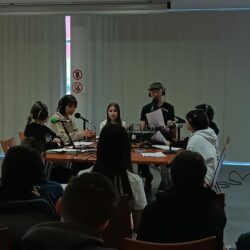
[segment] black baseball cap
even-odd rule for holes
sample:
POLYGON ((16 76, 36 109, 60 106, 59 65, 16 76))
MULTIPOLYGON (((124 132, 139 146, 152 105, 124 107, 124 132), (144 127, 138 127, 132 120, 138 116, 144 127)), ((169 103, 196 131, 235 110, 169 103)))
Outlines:
POLYGON ((154 89, 162 89, 163 91, 164 88, 162 83, 158 82, 154 82, 149 86, 148 91, 150 91, 154 89))

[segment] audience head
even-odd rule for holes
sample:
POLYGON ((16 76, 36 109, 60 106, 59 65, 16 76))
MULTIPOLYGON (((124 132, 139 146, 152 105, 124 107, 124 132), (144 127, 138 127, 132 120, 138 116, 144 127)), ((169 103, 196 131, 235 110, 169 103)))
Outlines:
POLYGON ((31 137, 28 137, 26 138, 21 142, 21 146, 25 146, 30 148, 37 152, 40 157, 41 155, 41 157, 43 161, 44 162, 45 162, 46 152, 45 154, 46 150, 44 146, 41 142, 36 139, 31 137))
POLYGON ((77 102, 76 98, 72 95, 65 95, 59 100, 57 110, 59 113, 65 116, 72 115, 74 112, 77 106, 77 102))
POLYGON ((116 186, 119 193, 129 194, 130 197, 132 197, 132 193, 130 184, 128 179, 127 170, 132 171, 131 156, 131 151, 129 138, 127 132, 124 127, 116 124, 111 123, 103 127, 100 134, 99 140, 97 146, 97 160, 93 169, 93 171, 99 172, 103 174, 109 178, 116 186), (120 189, 122 185, 122 191, 120 189))
POLYGON ((130 141, 127 132, 123 127, 116 124, 111 123, 103 127, 100 134, 99 140, 97 146, 97 163, 105 166, 110 169, 110 171, 114 173, 118 171, 119 173, 123 169, 130 169, 131 165, 131 154, 130 141))
POLYGON ((193 132, 198 131, 196 130, 200 130, 207 129, 209 126, 209 122, 207 114, 202 110, 196 109, 198 110, 193 110, 187 113, 186 117, 187 123, 187 129, 193 132))
POLYGON ((107 108, 107 124, 112 123, 118 123, 116 124, 122 125, 122 123, 120 115, 120 108, 118 104, 116 103, 110 103, 107 108))
POLYGON ((62 216, 64 221, 82 224, 98 229, 101 231, 104 230, 106 224, 109 219, 113 209, 117 203, 117 194, 111 182, 104 176, 101 174, 92 172, 90 173, 85 173, 77 177, 73 177, 67 186, 64 192, 62 200, 62 216))
POLYGON ((37 183, 44 178, 44 165, 41 158, 37 152, 32 149, 25 146, 16 146, 9 149, 6 154, 2 164, 2 170, 1 168, 2 178, 1 183, 3 188, 11 192, 15 192, 20 193, 30 192, 37 183))
POLYGON ((30 112, 30 116, 28 118, 28 123, 32 122, 30 121, 33 120, 42 122, 46 122, 48 118, 49 114, 47 105, 39 101, 36 101, 32 106, 30 112))
POLYGON ((214 117, 214 111, 212 107, 210 105, 206 104, 201 104, 194 107, 197 109, 199 109, 205 111, 208 117, 209 121, 212 121, 214 117))
POLYGON ((170 168, 173 185, 175 188, 187 190, 185 189, 194 189, 202 187, 204 184, 204 180, 207 170, 204 159, 199 153, 191 151, 186 151, 179 153, 174 159, 170 165, 170 168))

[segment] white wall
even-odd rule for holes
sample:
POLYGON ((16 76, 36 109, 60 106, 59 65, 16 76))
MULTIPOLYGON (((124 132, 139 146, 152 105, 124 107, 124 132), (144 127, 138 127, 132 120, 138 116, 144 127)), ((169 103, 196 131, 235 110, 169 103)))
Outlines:
POLYGON ((97 124, 104 119, 107 104, 112 101, 116 101, 120 104, 122 111, 122 116, 127 123, 139 122, 141 107, 150 100, 147 96, 148 85, 153 81, 161 81, 167 84, 167 94, 166 99, 175 106, 176 114, 182 117, 197 104, 208 103, 215 108, 215 121, 220 129, 220 139, 222 143, 227 135, 231 135, 231 146, 227 160, 244 161, 250 161, 250 155, 248 151, 248 135, 250 120, 248 109, 250 56, 249 57, 250 30, 249 26, 250 18, 250 12, 188 12, 186 13, 170 13, 154 15, 106 15, 72 16, 72 46, 73 62, 82 60, 87 93, 82 96, 80 110, 97 124), (82 50, 74 51, 74 45, 83 35, 86 42, 82 46, 82 50), (85 30, 84 34, 79 32, 81 28, 85 30))

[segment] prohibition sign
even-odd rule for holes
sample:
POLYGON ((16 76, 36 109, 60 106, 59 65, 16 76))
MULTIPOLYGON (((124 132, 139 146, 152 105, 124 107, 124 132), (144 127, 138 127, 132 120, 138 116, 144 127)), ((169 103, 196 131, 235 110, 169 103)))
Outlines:
POLYGON ((78 82, 74 82, 72 85, 72 91, 77 94, 77 93, 81 93, 83 89, 83 87, 82 83, 78 82))
POLYGON ((75 80, 79 80, 83 78, 82 77, 83 75, 81 70, 79 69, 77 69, 73 71, 73 77, 75 80))

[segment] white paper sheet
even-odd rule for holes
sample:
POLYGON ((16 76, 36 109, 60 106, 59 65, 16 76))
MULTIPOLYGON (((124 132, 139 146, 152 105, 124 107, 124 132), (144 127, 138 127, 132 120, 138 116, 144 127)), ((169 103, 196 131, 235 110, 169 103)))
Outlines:
POLYGON ((166 157, 166 155, 161 152, 152 152, 154 153, 150 152, 152 153, 139 153, 144 157, 166 157))
MULTIPOLYGON (((153 147, 165 150, 169 150, 169 146, 167 145, 153 145, 153 147)), ((176 151, 181 149, 182 148, 172 147, 171 146, 171 150, 176 151)))
POLYGON ((165 126, 165 124, 162 111, 161 109, 157 109, 157 110, 146 114, 147 120, 149 125, 152 125, 165 126))

